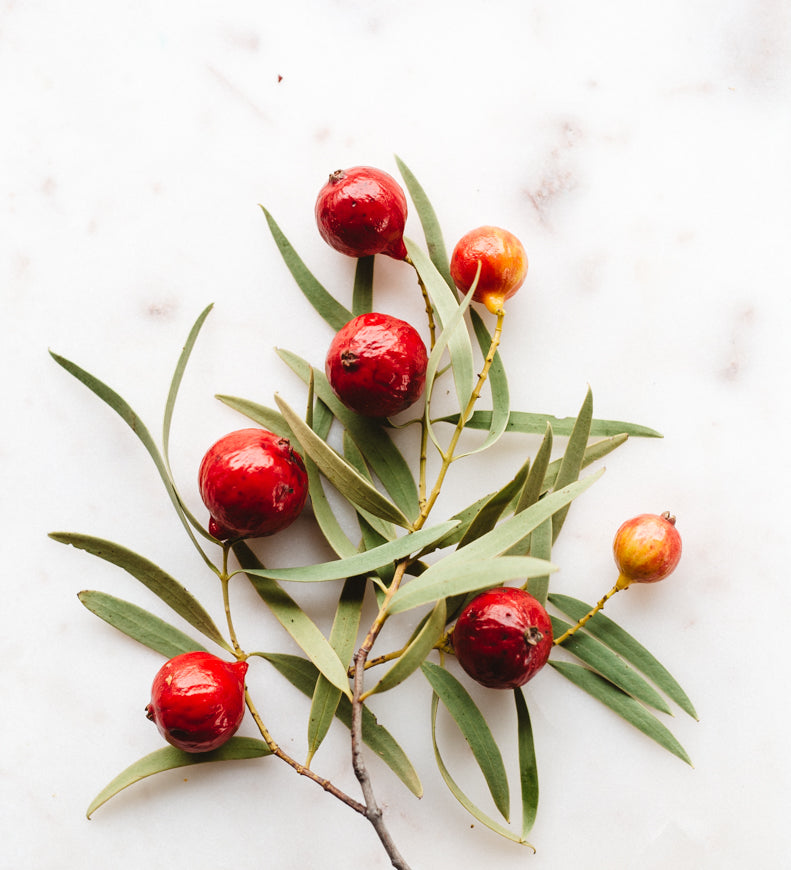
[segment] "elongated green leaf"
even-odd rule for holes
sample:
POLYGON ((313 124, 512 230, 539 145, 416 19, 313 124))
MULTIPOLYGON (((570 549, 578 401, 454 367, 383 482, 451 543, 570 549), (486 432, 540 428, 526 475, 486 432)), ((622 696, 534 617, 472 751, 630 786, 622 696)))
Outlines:
MULTIPOLYGON (((698 719, 695 709, 683 689, 662 664, 639 642, 605 614, 600 612, 585 624, 585 630, 602 642, 645 675, 671 699, 694 719, 698 719)), ((576 622, 593 608, 584 602, 569 596, 554 593, 549 596, 549 602, 576 622)))
POLYGON ((149 589, 191 625, 207 637, 228 651, 232 651, 208 613, 186 588, 155 564, 142 556, 118 544, 95 537, 78 533, 55 532, 48 536, 54 540, 85 551, 125 570, 149 589))
MULTIPOLYGON (((581 469, 590 432, 593 407, 592 393, 589 387, 586 396, 568 441, 555 482, 555 487, 560 488, 577 480, 581 469)), ((552 532, 553 542, 557 540, 570 506, 566 506, 554 514, 552 520, 552 532)))
POLYGON ((570 681, 607 706, 636 728, 683 761, 692 765, 690 758, 681 745, 668 729, 640 703, 598 674, 583 666, 567 662, 549 661, 550 665, 570 681))
MULTIPOLYGON (((363 456, 350 434, 344 429, 343 438, 343 455, 346 460, 369 484, 374 485, 373 479, 363 456)), ((357 513, 364 519, 368 526, 376 531, 381 538, 377 543, 383 543, 388 540, 393 540, 396 536, 396 531, 393 524, 380 518, 357 506, 357 513)), ((371 548, 367 543, 365 548, 371 548)))
POLYGON ((536 818, 539 798, 539 786, 537 766, 532 727, 528 709, 522 690, 518 687, 514 692, 517 715, 518 735, 518 748, 522 811, 522 837, 526 836, 532 828, 536 818))
MULTIPOLYGON (((362 726, 362 739, 370 749, 387 764, 412 793, 419 797, 423 795, 423 789, 416 771, 401 747, 387 730, 377 722, 376 718, 367 707, 363 705, 362 726)), ((306 660, 292 655, 259 652, 255 654, 266 659, 293 685, 304 694, 311 698, 318 675, 314 666, 306 660)), ((351 702, 342 696, 335 716, 349 729, 351 723, 351 702)))
POLYGON ((447 597, 480 590, 499 585, 511 580, 544 575, 558 569, 550 563, 529 557, 504 557, 448 563, 446 559, 436 563, 419 577, 404 585, 394 594, 387 613, 394 614, 447 597))
POLYGON ((436 738, 436 722, 439 700, 437 694, 433 692, 431 706, 431 721, 432 741, 436 762, 442 778, 457 801, 476 819, 489 829, 501 836, 513 842, 527 846, 535 852, 535 848, 527 841, 493 819, 485 813, 465 794, 452 777, 445 764, 440 753, 436 738))
POLYGON ((138 416, 124 399, 111 388, 95 377, 69 360, 50 351, 52 358, 62 367, 82 383, 119 415, 135 434, 148 452, 154 463, 178 516, 191 540, 205 562, 214 570, 212 562, 206 555, 195 537, 191 521, 171 479, 167 466, 148 430, 138 416))
POLYGON ((283 233, 272 216, 265 208, 261 206, 274 240, 285 263, 302 292, 321 317, 336 331, 352 319, 352 313, 337 301, 312 274, 283 233))
MULTIPOLYGON (((552 540, 552 526, 551 519, 547 519, 536 527, 531 535, 530 544, 530 553, 534 558, 543 559, 547 561, 551 560, 552 540)), ((527 591, 543 605, 546 601, 550 579, 548 574, 528 579, 527 591)))
POLYGON ((222 747, 207 753, 189 753, 171 746, 163 747, 147 755, 130 765, 109 783, 92 801, 86 812, 88 819, 100 807, 121 791, 149 776, 169 770, 199 764, 230 760, 240 760, 264 757, 272 753, 264 741, 247 737, 236 736, 229 739, 222 747))
POLYGON ((90 611, 126 635, 169 659, 182 653, 194 651, 207 651, 204 646, 157 616, 132 603, 99 591, 85 590, 78 594, 81 603, 90 611))
MULTIPOLYGON (((329 640, 342 663, 350 662, 352 656, 358 631, 366 584, 365 577, 348 578, 344 585, 335 614, 329 640)), ((341 697, 341 691, 320 674, 314 688, 308 725, 308 757, 306 763, 308 767, 314 755, 323 741, 335 716, 341 697)))
POLYGON ((281 437, 285 437, 296 442, 296 437, 280 412, 255 402, 240 397, 218 394, 214 397, 224 404, 241 413, 258 424, 281 437))
MULTIPOLYGON (((623 691, 645 704, 667 714, 671 714, 671 710, 662 696, 636 671, 628 665, 608 647, 589 634, 582 631, 577 631, 563 642, 562 647, 623 691)), ((569 622, 551 616, 554 637, 559 637, 572 626, 569 622)))
POLYGON ((396 162, 414 205, 423 230, 429 255, 432 263, 451 289, 453 289, 453 284, 450 274, 449 261, 439 222, 436 213, 425 192, 414 175, 397 155, 396 162))
POLYGON ((373 688, 371 694, 389 690, 402 682, 422 665, 426 657, 443 634, 446 621, 446 608, 444 600, 439 600, 433 609, 428 619, 403 653, 373 688))
POLYGON ((275 580, 261 576, 261 562, 244 542, 239 542, 232 547, 239 562, 258 594, 267 605, 272 613, 319 670, 332 684, 351 697, 346 669, 327 639, 316 625, 299 606, 296 601, 283 590, 275 580))
POLYGON ((447 343, 450 354, 456 392, 460 408, 465 410, 475 385, 475 376, 472 349, 469 334, 466 328, 452 328, 451 324, 459 306, 456 296, 429 258, 414 242, 406 238, 404 240, 409 256, 425 287, 443 330, 451 328, 447 343))
POLYGON ((544 483, 550 459, 554 439, 552 427, 548 424, 544 433, 542 440, 531 467, 523 489, 519 496, 515 512, 520 512, 536 503, 547 488, 544 483))
MULTIPOLYGON (((523 412, 511 410, 506 431, 528 434, 543 434, 547 424, 551 425, 556 435, 567 436, 571 434, 576 418, 570 417, 559 418, 548 414, 523 412)), ((622 421, 594 419, 591 424, 590 436, 595 437, 606 437, 619 434, 625 434, 636 437, 644 437, 659 438, 663 437, 659 432, 646 426, 622 421)), ((472 429, 490 429, 492 411, 486 410, 475 411, 465 426, 472 429)), ((458 414, 451 414, 437 419, 435 422, 445 422, 455 425, 458 421, 458 414)))
POLYGON ((248 572, 260 577, 301 582, 318 582, 341 579, 353 576, 368 574, 380 567, 406 557, 415 552, 422 550, 441 537, 456 524, 452 521, 448 521, 432 527, 408 534, 373 549, 358 553, 351 557, 302 567, 265 569, 248 572))
POLYGON ((528 459, 518 471, 514 478, 498 491, 485 501, 469 524, 458 545, 461 548, 476 540, 494 528, 505 510, 514 498, 523 488, 530 466, 528 459))
MULTIPOLYGON (((383 426, 378 422, 360 416, 349 410, 338 400, 323 373, 314 370, 314 383, 316 394, 353 438, 364 458, 393 500, 410 519, 415 519, 419 511, 419 500, 417 488, 411 469, 383 426)), ((307 384, 310 378, 311 366, 307 362, 291 352, 278 349, 278 355, 307 384)))
POLYGON ((277 394, 275 399, 285 419, 296 435, 303 448, 325 476, 350 502, 384 519, 406 528, 410 528, 410 522, 398 507, 391 502, 366 480, 322 439, 313 432, 277 394))
POLYGON ((358 259, 355 274, 353 290, 352 313, 355 316, 372 312, 373 284, 375 256, 371 255, 358 259))
POLYGON ((503 521, 492 530, 466 546, 451 553, 442 560, 442 564, 446 566, 457 565, 467 561, 488 559, 498 555, 513 547, 525 538, 542 522, 553 515, 557 510, 569 503, 592 485, 602 475, 604 468, 585 478, 547 495, 538 502, 521 512, 503 521))
POLYGON ((424 662, 421 667, 435 694, 440 698, 457 725, 468 744, 485 779, 495 805, 507 822, 510 814, 510 796, 508 780, 500 751, 485 719, 470 695, 458 680, 444 668, 429 662, 424 662))
MULTIPOLYGON (((496 350, 488 374, 488 381, 490 386, 492 401, 492 411, 487 436, 481 445, 463 454, 458 454, 457 458, 481 452, 487 449, 497 442, 506 430, 509 421, 510 403, 510 397, 507 379, 500 353, 496 350)), ((470 315, 472 324, 482 353, 485 359, 489 352, 492 338, 480 315, 471 308, 470 315)))
MULTIPOLYGON (((629 436, 622 434, 597 441, 589 445, 585 450, 581 467, 586 468, 594 462, 604 457, 626 442, 629 436)), ((546 491, 556 487, 556 482, 562 459, 558 459, 548 464, 544 478, 542 491, 546 491)))

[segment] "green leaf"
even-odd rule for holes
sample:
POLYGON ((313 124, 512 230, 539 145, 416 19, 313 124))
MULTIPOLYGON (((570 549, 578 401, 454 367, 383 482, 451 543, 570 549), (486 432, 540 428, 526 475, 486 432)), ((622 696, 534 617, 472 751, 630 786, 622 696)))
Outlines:
POLYGON ((448 563, 450 557, 436 563, 417 578, 399 588, 391 600, 387 613, 394 614, 444 598, 500 585, 513 579, 544 575, 558 568, 547 562, 529 557, 503 557, 448 563))
POLYGON ((318 582, 341 579, 353 576, 368 574, 383 566, 403 558, 426 547, 443 536, 456 524, 452 521, 448 521, 429 528, 410 533, 373 549, 358 553, 351 557, 302 567, 263 569, 250 572, 258 576, 284 581, 311 582, 318 582))
MULTIPOLYGON (((354 441, 345 429, 343 435, 343 455, 347 462, 369 483, 373 486, 373 479, 362 454, 354 441)), ((393 524, 378 517, 360 507, 356 508, 358 515, 364 519, 367 526, 375 530, 381 539, 377 543, 383 543, 388 540, 393 540, 396 536, 396 531, 393 524)), ((367 543, 365 548, 370 548, 367 543)))
POLYGON ((406 528, 410 528, 410 522, 397 506, 391 502, 366 480, 322 439, 312 431, 290 407, 276 394, 275 399, 285 419, 294 432, 303 448, 325 476, 350 502, 384 519, 406 528))
MULTIPOLYGON (((528 434, 543 434, 547 424, 551 425, 556 435, 563 436, 570 435, 577 418, 571 417, 560 418, 547 414, 511 411, 506 431, 528 434)), ((621 434, 637 437, 662 438, 662 434, 655 430, 638 424, 620 421, 593 419, 591 425, 590 436, 595 437, 604 437, 621 434)), ((474 412, 465 425, 472 429, 490 429, 492 411, 481 410, 474 412)), ((446 422, 454 425, 458 422, 459 414, 451 414, 437 419, 435 422, 446 422)))
POLYGON ((153 461, 179 518, 193 543, 203 559, 212 570, 216 570, 211 561, 205 554, 194 535, 191 521, 173 483, 167 466, 149 432, 139 417, 121 396, 101 381, 69 360, 50 351, 50 355, 57 363, 89 389, 119 415, 132 430, 146 449, 153 461))
POLYGON ((99 591, 85 590, 78 594, 81 603, 90 611, 126 635, 169 659, 186 652, 207 650, 204 646, 160 618, 132 603, 99 591))
POLYGON ((508 780, 501 754, 487 723, 476 704, 459 681, 444 668, 429 662, 424 662, 421 668, 433 690, 448 710, 468 744, 484 777, 496 807, 503 817, 508 820, 510 812, 510 796, 508 780))
POLYGON ((101 806, 124 789, 154 774, 191 765, 221 761, 250 759, 264 757, 272 753, 264 741, 252 738, 236 736, 231 738, 221 748, 205 753, 188 753, 171 746, 161 748, 143 757, 128 767, 116 777, 94 798, 86 812, 88 819, 101 806))
POLYGON ((355 274, 353 290, 352 313, 355 317, 372 311, 374 265, 375 257, 371 255, 358 259, 355 274))
POLYGON ((447 340, 450 355, 455 386, 460 409, 465 409, 475 386, 475 376, 472 349, 469 334, 466 328, 454 328, 453 319, 459 308, 459 303, 455 295, 429 258, 414 242, 406 238, 404 240, 409 256, 425 287, 443 330, 450 330, 447 340))
POLYGON ((261 206, 274 240, 285 263, 304 295, 319 314, 336 332, 352 318, 352 313, 337 301, 322 285, 309 270, 285 236, 269 212, 261 206))
POLYGON ((692 766, 691 760, 684 749, 668 729, 636 700, 598 674, 583 666, 567 662, 549 661, 550 665, 570 681, 607 706, 636 728, 673 754, 692 766))
MULTIPOLYGON (((645 704, 667 714, 672 714, 669 706, 660 694, 641 676, 608 647, 589 634, 582 631, 577 631, 563 642, 562 647, 626 693, 645 704)), ((566 621, 551 616, 554 637, 559 637, 572 625, 566 621)))
MULTIPOLYGON (((535 558, 550 561, 552 548, 552 524, 551 519, 547 519, 536 527, 531 535, 530 544, 530 553, 535 558)), ((526 590, 544 606, 548 592, 550 578, 548 574, 528 579, 526 590)))
MULTIPOLYGON (((604 457, 626 442, 629 436, 622 434, 591 443, 585 450, 581 467, 586 468, 594 462, 604 457)), ((555 488, 558 473, 563 459, 558 459, 548 464, 543 483, 543 491, 555 488)))
POLYGON ((432 741, 436 763, 444 781, 453 795, 464 808, 475 818, 485 826, 499 835, 513 842, 527 846, 535 852, 535 848, 528 842, 494 820, 474 804, 453 779, 440 754, 436 738, 436 722, 439 696, 433 692, 431 706, 431 723, 432 741))
MULTIPOLYGON (((381 423, 360 416, 348 409, 338 400, 323 373, 314 371, 314 383, 316 394, 353 438, 364 458, 393 500, 410 519, 414 520, 419 514, 419 500, 417 488, 411 469, 381 423)), ((307 362, 291 352, 279 349, 278 353, 281 358, 306 384, 310 380, 311 367, 307 362)))
POLYGON ((395 160, 414 205, 423 230, 430 259, 449 287, 453 288, 453 284, 450 274, 449 261, 438 218, 424 190, 408 167, 396 155, 395 160))
POLYGON ((544 433, 542 440, 531 467, 523 489, 520 495, 515 509, 517 513, 522 511, 536 503, 546 489, 545 480, 553 445, 553 428, 548 424, 544 433))
POLYGON ((261 563, 247 545, 243 541, 233 545, 234 552, 245 573, 258 594, 267 605, 272 613, 314 664, 327 679, 340 690, 351 696, 346 669, 327 639, 312 620, 302 610, 294 599, 290 596, 272 579, 261 576, 261 563))
MULTIPOLYGON (((348 578, 344 585, 335 614, 329 640, 339 659, 344 663, 351 660, 359 627, 360 617, 367 581, 362 577, 348 578)), ((325 737, 334 718, 341 696, 340 690, 320 674, 314 688, 308 725, 308 757, 306 762, 308 766, 325 737)))
POLYGON ((481 506, 468 525, 466 530, 458 545, 460 549, 493 529, 508 506, 523 487, 531 464, 528 459, 518 471, 514 478, 498 491, 488 498, 481 506))
MULTIPOLYGON (((579 477, 590 432, 593 408, 592 391, 588 388, 585 399, 571 433, 560 465, 555 483, 555 488, 561 488, 576 481, 579 477)), ((566 506, 557 512, 552 519, 552 540, 556 541, 564 523, 570 506, 566 506)))
POLYGON ((528 710, 522 689, 516 688, 514 694, 517 714, 518 734, 518 754, 519 760, 522 813, 522 836, 525 837, 533 827, 536 818, 539 798, 539 783, 532 727, 528 710))
POLYGON ((199 602, 179 583, 155 564, 142 556, 118 544, 88 535, 62 532, 55 532, 48 535, 51 539, 87 552, 121 568, 138 580, 196 629, 229 652, 233 651, 209 615, 199 602))
POLYGON ((386 691, 398 685, 419 668, 444 632, 446 620, 446 608, 444 600, 439 600, 421 629, 394 664, 371 690, 370 694, 386 691))
POLYGON ((492 530, 466 546, 453 552, 442 560, 442 565, 460 564, 467 561, 488 559, 498 555, 512 548, 527 537, 537 526, 586 490, 603 474, 604 468, 581 480, 547 495, 538 502, 502 522, 492 530))
MULTIPOLYGON (((367 707, 363 705, 362 714, 362 737, 367 746, 391 768, 413 794, 422 798, 423 789, 416 771, 400 746, 386 729, 378 723, 376 718, 367 707)), ((313 694, 318 672, 311 663, 299 657, 290 655, 259 652, 255 654, 267 659, 292 685, 310 698, 313 694)), ((342 697, 335 716, 349 729, 351 723, 351 703, 346 697, 342 697)))
POLYGON ((215 398, 231 408, 241 413, 264 428, 276 434, 280 437, 285 437, 295 442, 296 447, 298 443, 296 437, 280 412, 263 405, 243 398, 216 393, 215 398))
MULTIPOLYGON (((667 670, 648 650, 610 618, 600 611, 586 623, 585 630, 609 647, 646 676, 671 699, 694 719, 698 719, 695 709, 683 689, 667 670)), ((593 608, 584 602, 569 596, 554 593, 549 596, 549 602, 576 622, 593 608)))

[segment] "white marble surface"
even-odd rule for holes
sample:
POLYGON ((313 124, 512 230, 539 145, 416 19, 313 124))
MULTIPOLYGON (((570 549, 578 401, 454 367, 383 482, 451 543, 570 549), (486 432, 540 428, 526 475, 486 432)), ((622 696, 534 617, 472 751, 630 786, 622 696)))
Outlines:
MULTIPOLYGON (((690 770, 547 671, 530 688, 542 787, 534 856, 475 825, 445 789, 435 769, 428 739, 428 690, 419 677, 375 705, 420 767, 427 795, 418 803, 385 770, 374 767, 377 790, 396 838, 413 867, 588 868, 780 868, 788 855, 787 617, 791 603, 787 576, 789 203, 791 199, 791 11, 779 0, 460 3, 394 2, 63 3, 10 1, 0 4, 0 200, 5 430, 2 442, 4 753, 0 778, 2 867, 335 868, 388 866, 369 826, 284 766, 267 762, 176 772, 138 785, 85 821, 88 800, 124 765, 161 745, 142 712, 158 658, 93 618, 75 599, 80 588, 99 588, 156 609, 156 601, 120 571, 45 539, 52 529, 88 532, 137 548, 184 581, 218 615, 217 590, 183 534, 144 452, 120 421, 48 358, 50 346, 119 389, 156 434, 172 366, 192 321, 208 302, 216 303, 187 373, 173 431, 174 472, 196 511, 195 469, 206 446, 241 420, 212 398, 224 391, 271 403, 275 389, 297 404, 304 392, 271 350, 280 344, 319 362, 330 336, 286 275, 257 205, 266 204, 319 277, 341 295, 348 293, 353 266, 323 245, 311 220, 314 198, 329 170, 367 162, 395 173, 394 152, 411 165, 434 201, 449 242, 479 223, 501 223, 523 238, 532 261, 528 283, 510 310, 503 348, 515 408, 573 415, 590 383, 598 416, 640 421, 664 432, 662 441, 632 441, 610 458, 604 478, 573 508, 556 553, 556 590, 595 600, 613 581, 609 542, 616 525, 635 512, 673 508, 686 546, 681 566, 667 583, 616 597, 608 611, 659 654, 693 697, 701 722, 677 715, 671 726, 696 763, 690 770)), ((272 731, 297 755, 303 754, 306 707, 261 663, 250 671, 272 731)), ((460 465, 440 508, 447 511, 517 468, 526 442, 510 439, 486 466, 460 465)), ((387 261, 378 266, 381 308, 420 315, 407 267, 387 261)), ((242 585, 236 592, 242 631, 273 647, 290 648, 242 585)), ((340 732, 316 758, 322 773, 355 790, 340 732)), ((491 713, 510 750, 511 703, 499 696, 491 713)), ((293 538, 265 544, 268 561, 295 559, 293 538)), ((322 593, 315 591, 306 605, 321 620, 322 593)))

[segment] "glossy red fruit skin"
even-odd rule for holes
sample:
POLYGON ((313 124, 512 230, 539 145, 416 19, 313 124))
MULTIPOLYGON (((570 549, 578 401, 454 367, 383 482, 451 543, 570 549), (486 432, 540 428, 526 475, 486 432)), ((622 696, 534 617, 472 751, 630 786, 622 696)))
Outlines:
POLYGON ((545 609, 533 596, 520 588, 502 587, 483 592, 470 602, 459 617, 453 630, 452 640, 455 653, 463 669, 476 681, 486 687, 498 689, 516 688, 525 684, 544 666, 552 649, 553 637, 551 621, 545 609))
POLYGON ((227 662, 207 652, 191 652, 171 658, 157 673, 152 684, 151 700, 146 709, 146 716, 153 721, 162 735, 171 745, 190 753, 208 752, 222 746, 238 729, 244 716, 244 681, 248 666, 246 662, 227 662))
POLYGON ((381 253, 400 260, 405 259, 407 255, 403 237, 407 214, 407 204, 404 192, 395 179, 387 173, 373 167, 360 166, 333 172, 319 193, 315 207, 316 220, 321 237, 334 249, 348 256, 361 257, 381 253))
POLYGON ((404 321, 386 314, 368 313, 354 318, 340 329, 331 343, 325 362, 325 373, 334 392, 345 405, 361 415, 380 418, 392 416, 414 404, 422 395, 425 385, 427 354, 425 346, 417 331, 404 321))
POLYGON ((669 515, 641 514, 623 523, 616 533, 613 545, 614 557, 621 575, 631 582, 652 583, 664 579, 675 570, 681 557, 682 545, 679 533, 675 527, 675 518, 669 515))
POLYGON ((493 312, 518 291, 525 281, 528 268, 528 259, 522 243, 513 233, 501 228, 487 225, 471 230, 458 241, 451 256, 450 270, 452 279, 460 291, 466 294, 473 285, 479 261, 482 268, 472 300, 485 304, 493 312))
POLYGON ((232 432, 220 439, 207 451, 201 463, 198 478, 201 497, 211 516, 210 533, 219 538, 267 536, 283 530, 295 520, 304 506, 308 492, 308 479, 303 461, 288 440, 263 429, 250 428, 232 432))

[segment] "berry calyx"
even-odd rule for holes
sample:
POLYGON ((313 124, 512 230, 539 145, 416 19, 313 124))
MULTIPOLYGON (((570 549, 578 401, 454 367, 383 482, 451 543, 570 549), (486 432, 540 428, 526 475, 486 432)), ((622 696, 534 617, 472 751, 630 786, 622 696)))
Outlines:
POLYGON ((333 390, 344 405, 362 415, 382 418, 394 415, 414 404, 423 393, 428 359, 425 345, 414 327, 402 320, 386 314, 368 313, 352 319, 339 330, 330 345, 325 362, 325 372, 333 390))
POLYGON ((229 538, 267 536, 283 530, 295 520, 304 506, 308 492, 308 478, 302 458, 292 447, 289 440, 262 429, 249 428, 233 432, 218 440, 205 454, 199 469, 199 486, 201 497, 211 516, 209 532, 221 541, 229 538))
POLYGON ((524 282, 528 269, 527 255, 521 241, 509 231, 493 226, 482 226, 467 233, 457 243, 452 253, 450 267, 451 276, 458 289, 465 294, 472 288, 480 263, 480 274, 472 300, 484 304, 491 313, 497 314, 502 311, 505 300, 514 295, 524 282))
POLYGON ((530 680, 546 663, 553 645, 552 625, 546 610, 535 598, 523 589, 508 587, 500 587, 480 594, 470 602, 459 617, 452 632, 453 649, 462 667, 474 680, 487 687, 500 689, 517 688, 530 680))
POLYGON ((333 172, 319 193, 315 207, 316 220, 321 237, 337 251, 352 257, 362 257, 381 253, 402 261, 408 256, 403 237, 407 214, 407 204, 404 192, 395 179, 384 171, 372 167, 361 166, 333 172))
POLYGON ((238 729, 244 716, 244 680, 248 667, 246 662, 240 661, 229 663, 207 652, 191 652, 176 656, 165 663, 155 676, 152 686, 150 703, 146 707, 146 717, 153 721, 162 735, 171 745, 190 753, 207 752, 222 746, 238 729))
POLYGON ((614 557, 620 573, 619 583, 623 585, 634 582, 645 583, 653 583, 664 579, 674 571, 680 560, 682 548, 680 535, 675 526, 675 519, 668 511, 660 515, 650 514, 642 514, 631 519, 622 524, 616 533, 613 545, 614 557))

